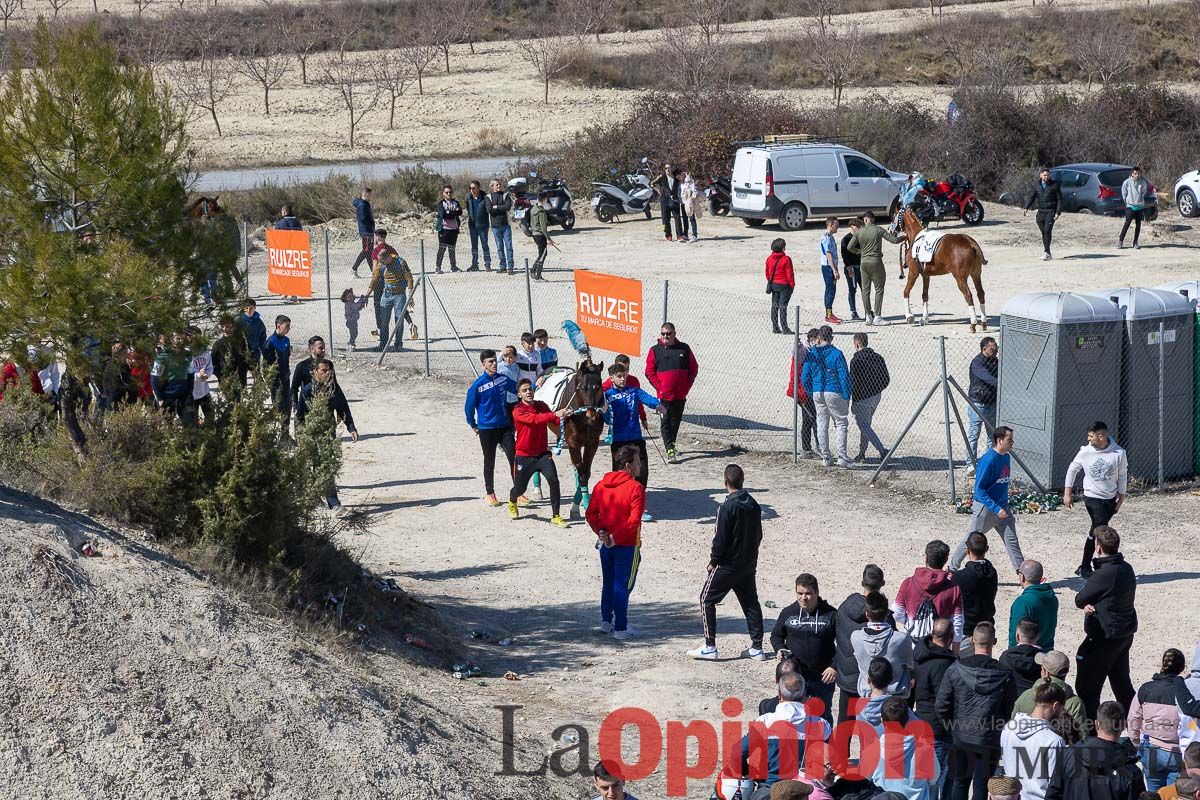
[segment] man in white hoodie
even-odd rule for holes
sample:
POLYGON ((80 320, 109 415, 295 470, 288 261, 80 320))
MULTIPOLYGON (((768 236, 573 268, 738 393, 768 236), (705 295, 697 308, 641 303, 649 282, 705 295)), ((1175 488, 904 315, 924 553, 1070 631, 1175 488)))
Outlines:
POLYGON ((1128 464, 1125 451, 1109 437, 1106 423, 1097 420, 1088 429, 1088 444, 1082 446, 1068 468, 1064 483, 1063 505, 1070 510, 1073 505, 1073 488, 1079 473, 1083 473, 1084 504, 1092 522, 1084 546, 1082 562, 1075 574, 1086 580, 1094 572, 1092 561, 1095 551, 1094 531, 1099 526, 1106 525, 1119 510, 1125 499, 1128 479, 1128 464))
POLYGON ((1035 686, 1035 706, 1032 714, 1018 712, 1001 733, 1002 767, 1005 775, 1019 779, 1022 785, 1021 800, 1044 800, 1051 777, 1058 768, 1061 751, 1066 745, 1064 739, 1049 724, 1064 708, 1066 697, 1061 687, 1047 679, 1035 686))

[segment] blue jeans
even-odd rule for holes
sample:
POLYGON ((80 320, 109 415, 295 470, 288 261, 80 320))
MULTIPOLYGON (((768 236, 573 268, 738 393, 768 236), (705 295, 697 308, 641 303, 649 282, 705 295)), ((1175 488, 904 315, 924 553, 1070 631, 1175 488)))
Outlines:
MULTIPOLYGON (((977 447, 983 423, 981 418, 972 407, 968 407, 968 415, 969 421, 967 434, 969 451, 973 455, 977 455, 977 447)), ((996 404, 983 404, 975 403, 988 423, 994 428, 996 420, 996 404)))
POLYGON ((824 309, 828 312, 832 309, 836 290, 836 285, 835 274, 833 268, 823 264, 821 268, 825 286, 824 297, 824 309))
POLYGON ((379 319, 380 348, 384 349, 387 345, 391 320, 395 319, 397 328, 394 349, 398 350, 403 349, 403 316, 406 305, 406 295, 404 291, 385 287, 380 300, 381 313, 379 319))
POLYGON ((473 225, 468 225, 471 246, 472 268, 478 268, 478 258, 479 250, 482 249, 484 265, 485 269, 490 269, 491 263, 491 256, 486 228, 473 225))
POLYGON ((949 752, 952 745, 952 739, 951 734, 947 733, 940 736, 935 736, 934 741, 934 752, 939 768, 939 779, 936 787, 931 793, 932 800, 936 800, 942 796, 943 788, 946 782, 947 772, 947 761, 949 752))
POLYGON ((1176 781, 1181 757, 1179 753, 1162 749, 1144 742, 1140 748, 1143 767, 1148 791, 1156 791, 1176 781))
POLYGON ((599 551, 602 574, 601 619, 605 622, 612 622, 614 630, 623 631, 627 629, 627 616, 629 597, 634 587, 640 562, 640 547, 630 546, 599 547, 599 551))
POLYGON ((492 233, 495 241, 498 263, 498 270, 503 271, 513 271, 515 263, 513 254, 512 235, 511 225, 505 225, 500 227, 492 226, 492 233))
POLYGON ((205 303, 210 306, 213 302, 213 294, 217 287, 217 283, 215 274, 210 272, 205 277, 200 286, 200 290, 205 303))

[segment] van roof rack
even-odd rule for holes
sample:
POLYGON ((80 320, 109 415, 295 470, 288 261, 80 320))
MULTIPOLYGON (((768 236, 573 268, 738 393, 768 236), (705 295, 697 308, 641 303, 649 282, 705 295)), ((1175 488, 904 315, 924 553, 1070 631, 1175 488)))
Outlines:
POLYGON ((782 146, 800 144, 841 144, 856 141, 858 137, 844 136, 829 136, 812 133, 800 133, 798 134, 767 134, 756 140, 735 141, 732 144, 738 147, 745 146, 782 146))

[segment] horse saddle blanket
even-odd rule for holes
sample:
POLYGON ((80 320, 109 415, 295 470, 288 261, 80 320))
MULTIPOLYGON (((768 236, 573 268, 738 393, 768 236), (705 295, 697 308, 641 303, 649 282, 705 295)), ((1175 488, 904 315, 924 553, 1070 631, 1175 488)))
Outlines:
POLYGON ((939 242, 947 233, 943 231, 936 231, 927 229, 918 234, 913 244, 912 252, 915 260, 921 264, 927 264, 931 262, 939 242))
POLYGON ((567 395, 567 388, 576 371, 569 368, 557 368, 548 373, 544 382, 535 392, 535 400, 544 402, 553 410, 560 410, 570 399, 567 395))

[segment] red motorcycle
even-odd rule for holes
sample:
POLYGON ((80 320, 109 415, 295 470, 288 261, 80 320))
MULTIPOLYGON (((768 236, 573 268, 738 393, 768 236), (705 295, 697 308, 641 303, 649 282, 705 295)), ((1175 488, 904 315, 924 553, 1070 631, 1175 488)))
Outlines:
POLYGON ((945 221, 960 220, 968 225, 978 225, 984 220, 984 210, 975 193, 973 183, 963 175, 956 173, 950 175, 943 181, 927 185, 925 190, 932 212, 932 221, 945 221))

